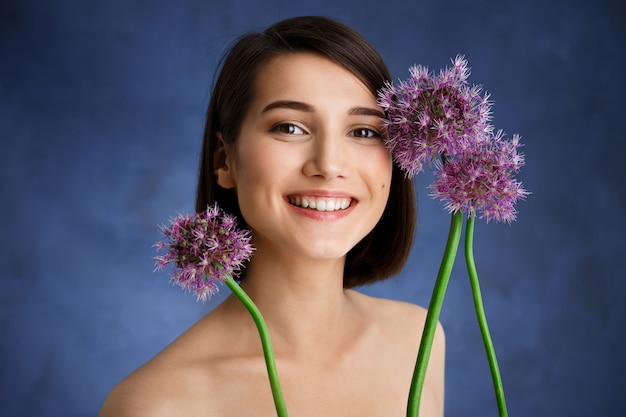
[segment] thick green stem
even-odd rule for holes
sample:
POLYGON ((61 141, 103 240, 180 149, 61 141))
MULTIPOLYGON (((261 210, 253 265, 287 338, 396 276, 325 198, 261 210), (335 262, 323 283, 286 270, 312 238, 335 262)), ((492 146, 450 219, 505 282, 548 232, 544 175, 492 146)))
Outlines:
POLYGON ((226 278, 226 284, 243 304, 251 315, 257 327, 261 341, 272 393, 278 417, 288 417, 288 415, 281 388, 275 361, 271 340, 267 326, 260 312, 254 303, 241 287, 240 287, 231 276, 226 278))
POLYGON ((472 290, 476 314, 490 368, 499 414, 500 417, 504 417, 508 416, 502 382, 495 351, 491 338, 487 323, 483 305, 479 282, 474 260, 473 251, 474 216, 470 216, 467 221, 465 239, 465 257, 472 290))
POLYGON ((419 408, 421 396, 435 333, 450 276, 455 259, 460 239, 463 217, 461 211, 452 215, 450 229, 446 246, 429 305, 427 316, 423 331, 419 350, 409 394, 407 409, 407 417, 417 417, 419 414, 419 408))

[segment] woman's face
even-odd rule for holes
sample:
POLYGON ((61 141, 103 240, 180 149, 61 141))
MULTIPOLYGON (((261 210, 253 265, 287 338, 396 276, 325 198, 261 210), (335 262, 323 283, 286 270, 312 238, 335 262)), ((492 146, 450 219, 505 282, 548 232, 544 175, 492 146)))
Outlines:
POLYGON ((256 79, 254 98, 245 116, 235 145, 227 146, 225 164, 216 170, 219 186, 235 189, 242 214, 251 230, 258 255, 268 253, 295 260, 304 257, 316 259, 340 259, 372 230, 382 215, 388 199, 392 173, 392 159, 385 147, 381 133, 383 112, 377 105, 375 97, 355 75, 328 59, 314 54, 300 53, 276 57, 262 68, 256 79))

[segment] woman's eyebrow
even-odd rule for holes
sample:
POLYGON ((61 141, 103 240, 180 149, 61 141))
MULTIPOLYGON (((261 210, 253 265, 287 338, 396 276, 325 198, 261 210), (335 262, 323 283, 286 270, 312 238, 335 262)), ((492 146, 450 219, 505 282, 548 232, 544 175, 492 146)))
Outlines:
POLYGON ((271 103, 264 107, 261 113, 264 113, 277 108, 283 108, 290 109, 307 112, 314 112, 315 108, 309 104, 297 101, 284 100, 280 100, 271 103))
POLYGON ((349 110, 348 114, 353 115, 376 116, 374 117, 384 118, 385 116, 383 112, 381 110, 369 107, 354 107, 349 110))
MULTIPOLYGON (((310 113, 315 112, 315 107, 309 104, 303 102, 288 100, 278 100, 269 104, 262 109, 261 113, 265 113, 273 109, 282 108, 296 110, 310 113)), ((349 115, 353 115, 374 116, 380 118, 384 118, 385 116, 381 110, 375 108, 358 106, 351 108, 348 112, 349 115)))

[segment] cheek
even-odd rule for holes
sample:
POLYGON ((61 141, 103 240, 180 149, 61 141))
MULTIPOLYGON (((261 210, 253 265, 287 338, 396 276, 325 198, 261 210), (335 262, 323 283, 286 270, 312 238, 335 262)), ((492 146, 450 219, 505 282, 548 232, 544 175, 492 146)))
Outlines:
POLYGON ((379 162, 380 164, 380 173, 384 172, 385 174, 381 184, 381 193, 385 193, 385 206, 388 201, 391 190, 391 185, 393 170, 393 161, 391 155, 386 151, 383 157, 382 155, 379 162))
POLYGON ((249 146, 241 146, 236 158, 235 163, 237 174, 236 176, 240 187, 246 187, 247 183, 262 182, 272 171, 272 167, 276 167, 276 157, 272 153, 267 151, 262 148, 249 146))
POLYGON ((258 211, 260 207, 266 207, 277 203, 273 200, 276 194, 276 189, 284 180, 291 168, 288 163, 290 159, 285 155, 269 146, 242 146, 236 160, 236 170, 237 192, 240 206, 242 213, 258 211))
POLYGON ((370 149, 367 155, 361 155, 359 164, 363 170, 362 172, 368 179, 369 186, 376 205, 381 209, 386 206, 390 193, 393 169, 393 161, 391 155, 387 152, 385 148, 380 148, 374 152, 370 149))
POLYGON ((381 189, 389 191, 392 177, 393 169, 393 161, 391 156, 386 150, 380 153, 373 163, 375 163, 377 171, 382 178, 381 189))

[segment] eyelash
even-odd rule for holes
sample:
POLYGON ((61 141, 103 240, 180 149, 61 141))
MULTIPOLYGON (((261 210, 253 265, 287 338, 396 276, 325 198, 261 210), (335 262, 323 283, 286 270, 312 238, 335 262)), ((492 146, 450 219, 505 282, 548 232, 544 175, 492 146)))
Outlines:
MULTIPOLYGON (((272 127, 271 130, 273 132, 285 134, 290 135, 303 135, 308 133, 304 129, 297 125, 293 123, 281 123, 272 127), (295 133, 294 130, 298 130, 302 133, 295 133)), ((373 129, 365 127, 361 127, 350 130, 350 136, 358 138, 367 139, 379 139, 383 136, 377 131, 373 129), (358 136, 360 135, 354 134, 359 131, 366 134, 358 136)))

